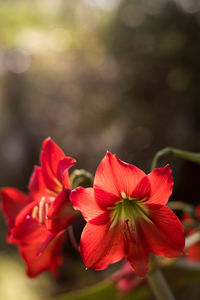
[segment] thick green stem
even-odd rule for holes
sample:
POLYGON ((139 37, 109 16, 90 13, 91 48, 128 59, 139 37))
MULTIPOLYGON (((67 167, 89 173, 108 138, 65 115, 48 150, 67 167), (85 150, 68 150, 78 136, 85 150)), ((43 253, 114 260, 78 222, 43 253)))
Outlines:
POLYGON ((147 278, 149 285, 150 285, 156 300, 175 300, 175 298, 164 277, 162 273, 158 267, 154 268, 151 272, 148 273, 147 278))
POLYGON ((150 263, 150 269, 146 277, 154 295, 156 300, 175 300, 174 296, 170 288, 161 271, 159 267, 158 262, 156 256, 152 254, 151 256, 150 263))
POLYGON ((200 153, 196 153, 182 150, 170 147, 166 147, 159 151, 158 151, 154 157, 152 164, 152 170, 157 167, 161 159, 162 159, 168 156, 171 156, 184 159, 186 160, 200 164, 200 153))

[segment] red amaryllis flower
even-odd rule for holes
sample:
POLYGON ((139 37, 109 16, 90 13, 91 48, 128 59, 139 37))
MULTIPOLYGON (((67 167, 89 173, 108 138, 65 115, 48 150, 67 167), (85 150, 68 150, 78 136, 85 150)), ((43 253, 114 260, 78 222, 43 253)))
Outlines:
POLYGON ((16 189, 7 187, 1 190, 2 200, 2 208, 8 222, 9 228, 9 232, 7 238, 8 242, 17 244, 20 252, 27 265, 27 274, 31 277, 35 277, 41 272, 49 269, 55 274, 57 274, 57 270, 62 260, 61 255, 61 249, 65 239, 64 231, 74 220, 76 213, 73 209, 69 200, 70 188, 69 176, 68 171, 70 167, 74 165, 75 161, 72 157, 66 157, 62 150, 49 138, 43 142, 43 149, 41 153, 41 167, 35 167, 33 174, 30 180, 28 196, 16 189))
POLYGON ((120 270, 115 273, 111 276, 111 282, 114 283, 119 291, 120 295, 124 295, 127 294, 133 290, 135 290, 146 284, 146 282, 145 278, 138 277, 132 269, 131 265, 127 262, 125 262, 120 270))
POLYGON ((86 267, 101 270, 106 268, 109 264, 114 263, 120 260, 125 256, 132 266, 136 274, 142 277, 147 273, 149 257, 151 252, 157 255, 168 257, 176 257, 182 255, 185 241, 183 228, 181 223, 174 213, 165 205, 172 192, 173 180, 171 176, 171 171, 169 166, 153 170, 150 174, 146 175, 143 171, 132 165, 119 160, 116 156, 108 152, 100 164, 96 172, 94 182, 94 188, 89 188, 85 189, 80 187, 73 191, 70 197, 73 207, 81 211, 87 223, 82 233, 80 247, 81 253, 86 267))
MULTIPOLYGON (((195 262, 200 262, 200 241, 197 242, 191 246, 187 248, 186 253, 185 252, 187 260, 195 262)), ((186 225, 190 225, 191 223, 191 226, 187 226, 189 227, 186 229, 186 235, 188 235, 188 236, 196 232, 197 232, 197 230, 194 226, 195 219, 190 216, 190 215, 185 213, 183 216, 183 220, 185 223, 189 223, 186 225)), ((200 226, 200 205, 198 205, 196 209, 196 220, 198 224, 198 221, 200 226)))

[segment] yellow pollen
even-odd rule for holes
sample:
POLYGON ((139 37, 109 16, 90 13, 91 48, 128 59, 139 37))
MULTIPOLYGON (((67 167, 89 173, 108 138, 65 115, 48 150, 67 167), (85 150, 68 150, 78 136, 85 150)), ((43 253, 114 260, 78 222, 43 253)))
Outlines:
POLYGON ((33 209, 32 214, 32 218, 35 219, 36 219, 38 211, 38 206, 35 206, 33 209))
POLYGON ((42 197, 40 202, 39 205, 38 218, 40 223, 43 223, 44 221, 44 216, 45 218, 44 213, 44 211, 45 197, 42 197))
POLYGON ((126 192, 121 192, 121 197, 124 199, 128 198, 127 197, 125 193, 126 192))

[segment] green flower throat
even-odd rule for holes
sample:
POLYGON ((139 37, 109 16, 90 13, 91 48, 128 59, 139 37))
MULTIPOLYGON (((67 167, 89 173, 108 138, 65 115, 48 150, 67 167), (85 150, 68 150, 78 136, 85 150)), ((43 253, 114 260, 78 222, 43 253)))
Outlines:
POLYGON ((113 227, 120 222, 125 222, 130 221, 131 223, 136 221, 139 218, 145 219, 146 221, 151 222, 149 218, 148 210, 146 206, 144 204, 145 199, 134 198, 128 197, 124 194, 126 193, 121 193, 122 197, 122 199, 116 203, 114 207, 111 208, 111 226, 113 227))

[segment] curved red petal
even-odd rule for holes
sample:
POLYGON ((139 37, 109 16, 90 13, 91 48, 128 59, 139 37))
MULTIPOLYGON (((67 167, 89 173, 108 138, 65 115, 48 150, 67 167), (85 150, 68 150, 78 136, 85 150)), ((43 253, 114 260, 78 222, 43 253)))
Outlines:
POLYGON ((121 200, 121 197, 119 197, 115 195, 110 193, 103 190, 97 189, 99 188, 94 188, 94 195, 95 201, 102 210, 106 210, 114 206, 116 203, 117 202, 121 200))
POLYGON ((32 217, 32 213, 33 209, 38 203, 39 202, 36 201, 32 202, 22 209, 15 219, 15 223, 13 228, 9 237, 9 241, 11 242, 20 243, 28 243, 35 239, 37 239, 40 235, 39 231, 44 230, 41 228, 45 227, 44 225, 39 223, 34 219, 32 217))
POLYGON ((65 235, 61 235, 55 236, 55 238, 54 239, 50 238, 48 243, 45 248, 43 252, 40 252, 41 247, 42 241, 48 240, 49 233, 46 229, 46 231, 40 233, 40 241, 34 241, 30 244, 20 244, 19 247, 20 254, 21 254, 25 261, 27 266, 27 275, 32 278, 47 270, 48 270, 52 271, 56 276, 57 274, 59 265, 60 265, 62 261, 61 252, 62 247, 66 239, 65 235), (38 255, 39 251, 41 255, 38 255))
POLYGON ((97 270, 101 270, 105 269, 108 265, 116 262, 122 259, 124 255, 124 248, 122 228, 120 224, 116 227, 110 228, 110 224, 109 222, 103 225, 95 225, 87 223, 82 233, 81 238, 80 249, 82 257, 86 267, 91 268, 97 270))
POLYGON ((148 176, 146 176, 142 178, 137 185, 134 190, 131 196, 132 198, 145 199, 149 198, 151 191, 151 187, 150 182, 148 178, 148 176))
POLYGON ((105 212, 101 214, 89 221, 90 224, 97 225, 105 225, 108 221, 109 223, 110 217, 110 216, 108 212, 105 212))
POLYGON ((72 224, 76 217, 77 213, 73 208, 70 201, 69 200, 70 190, 66 189, 64 189, 55 199, 52 203, 49 209, 47 216, 46 225, 48 230, 52 232, 58 232, 62 230, 67 228, 68 226, 72 224))
POLYGON ((31 193, 37 193, 45 191, 46 187, 43 177, 42 171, 41 167, 37 166, 36 165, 30 179, 28 188, 31 193))
POLYGON ((185 244, 185 239, 183 227, 180 221, 171 209, 166 206, 158 205, 154 204, 146 205, 149 213, 149 218, 152 222, 148 222, 144 220, 140 223, 150 250, 155 254, 161 256, 170 257, 168 258, 177 257, 183 255, 183 251, 185 244))
POLYGON ((57 172, 57 176, 58 180, 62 183, 65 188, 71 189, 70 181, 69 179, 69 175, 68 171, 70 167, 71 167, 75 164, 76 160, 70 157, 66 157, 62 159, 61 159, 58 165, 57 172))
POLYGON ((49 190, 56 192, 56 193, 61 191, 62 186, 60 180, 62 179, 62 175, 61 172, 64 171, 64 164, 66 167, 66 162, 64 163, 60 163, 61 160, 66 159, 68 160, 68 168, 72 166, 75 162, 75 160, 69 157, 66 157, 64 153, 59 147, 56 143, 55 143, 49 138, 43 142, 43 149, 41 152, 41 163, 44 180, 46 185, 49 190))
POLYGON ((141 170, 133 165, 126 163, 122 161, 114 154, 114 155, 109 152, 107 153, 101 162, 96 172, 94 180, 94 187, 101 189, 117 196, 117 197, 121 197, 121 193, 124 192, 127 196, 131 195, 138 182, 145 176, 145 173, 141 170))
POLYGON ((148 200, 148 203, 157 204, 161 204, 163 205, 167 203, 170 196, 172 192, 173 184, 173 179, 171 175, 171 170, 168 164, 163 168, 159 168, 155 169, 149 174, 148 175, 149 180, 151 184, 151 192, 150 196, 148 200))
POLYGON ((2 209, 7 219, 9 227, 12 228, 14 225, 15 219, 17 215, 23 208, 25 206, 31 201, 30 197, 26 195, 17 189, 8 187, 6 187, 2 189, 1 188, 2 205, 2 209))
POLYGON ((94 189, 92 188, 85 188, 79 187, 77 188, 71 192, 70 197, 71 202, 74 209, 79 210, 80 210, 85 220, 88 221, 94 218, 103 213, 103 211, 96 202, 94 196, 94 189))
POLYGON ((197 243, 189 247, 186 251, 186 256, 188 260, 196 262, 200 262, 200 242, 197 242, 197 243))
POLYGON ((134 271, 138 276, 143 277, 145 276, 148 270, 148 264, 150 257, 150 250, 147 243, 146 242, 144 234, 141 227, 140 226, 138 222, 136 229, 134 225, 126 225, 128 226, 124 234, 125 250, 125 256, 133 268, 134 271))

